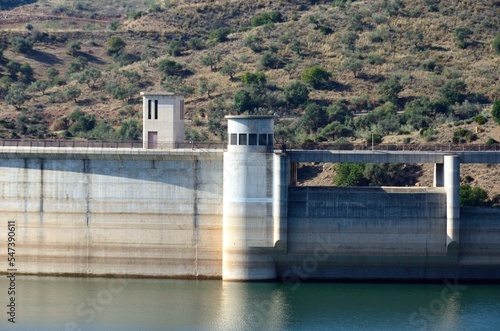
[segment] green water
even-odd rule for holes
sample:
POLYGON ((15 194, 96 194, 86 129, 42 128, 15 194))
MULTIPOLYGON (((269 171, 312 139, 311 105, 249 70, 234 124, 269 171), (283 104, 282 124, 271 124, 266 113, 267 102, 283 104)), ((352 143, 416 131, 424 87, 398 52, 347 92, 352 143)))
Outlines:
POLYGON ((500 330, 500 285, 456 285, 451 282, 447 284, 380 284, 312 283, 289 284, 279 283, 225 283, 220 281, 118 279, 31 277, 18 275, 16 279, 15 324, 9 323, 7 312, 9 280, 3 275, 0 280, 0 303, 4 310, 1 315, 0 330, 226 330, 500 330))

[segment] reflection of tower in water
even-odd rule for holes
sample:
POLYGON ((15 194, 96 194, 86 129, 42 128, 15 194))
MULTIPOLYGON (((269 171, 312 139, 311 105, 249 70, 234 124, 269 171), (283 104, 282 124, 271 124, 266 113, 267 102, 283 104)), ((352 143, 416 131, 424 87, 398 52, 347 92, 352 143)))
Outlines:
POLYGON ((224 330, 284 330, 291 317, 287 315, 286 287, 279 283, 251 283, 229 282, 222 282, 222 289, 220 314, 217 318, 217 327, 224 330))

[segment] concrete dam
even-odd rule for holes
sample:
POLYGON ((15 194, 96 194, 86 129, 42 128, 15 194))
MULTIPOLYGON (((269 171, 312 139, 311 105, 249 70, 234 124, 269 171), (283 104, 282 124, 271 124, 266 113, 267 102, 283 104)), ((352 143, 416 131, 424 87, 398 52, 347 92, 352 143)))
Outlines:
MULTIPOLYGON (((181 138, 178 133, 163 139, 161 124, 148 125, 148 121, 163 120, 165 113, 172 117, 167 127, 182 125, 183 102, 176 94, 143 94, 144 148, 0 147, 0 228, 1 259, 7 262, 8 224, 15 224, 17 274, 131 277, 213 278, 230 281, 277 280, 295 282, 301 279, 320 280, 435 280, 446 278, 469 280, 500 280, 500 210, 493 208, 459 208, 460 163, 500 163, 500 153, 486 152, 275 151, 273 116, 228 116, 228 143, 225 149, 182 149, 174 147, 181 138), (341 162, 430 163, 435 165, 434 187, 294 187, 297 165, 301 162, 341 162)), ((8 273, 7 263, 1 263, 0 273, 8 273)))

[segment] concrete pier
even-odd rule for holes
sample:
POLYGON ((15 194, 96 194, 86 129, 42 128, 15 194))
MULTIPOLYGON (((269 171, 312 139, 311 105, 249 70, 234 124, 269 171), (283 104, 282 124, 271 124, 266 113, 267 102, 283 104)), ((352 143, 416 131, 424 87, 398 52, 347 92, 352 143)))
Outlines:
POLYGON ((460 225, 460 199, 459 195, 460 183, 460 158, 455 155, 444 155, 444 185, 446 189, 447 225, 447 239, 446 244, 449 249, 451 243, 455 243, 458 248, 459 239, 460 225))
POLYGON ((275 247, 286 251, 287 237, 288 209, 288 191, 290 184, 290 164, 288 156, 285 154, 274 154, 274 180, 273 207, 274 229, 274 241, 275 247))

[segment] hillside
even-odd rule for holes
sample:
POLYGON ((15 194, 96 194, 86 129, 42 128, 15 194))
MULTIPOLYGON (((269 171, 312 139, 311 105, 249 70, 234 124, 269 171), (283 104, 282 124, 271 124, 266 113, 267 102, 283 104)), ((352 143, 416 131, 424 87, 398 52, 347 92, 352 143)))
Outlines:
POLYGON ((168 90, 185 94, 188 121, 187 138, 217 142, 225 139, 224 114, 246 113, 277 114, 277 138, 291 144, 313 141, 364 142, 374 134, 378 142, 401 143, 455 142, 460 143, 491 144, 500 141, 500 127, 490 117, 491 104, 500 98, 500 58, 492 45, 500 26, 499 1, 380 0, 368 1, 247 1, 117 0, 101 2, 91 1, 40 0, 0 12, 0 98, 0 138, 135 139, 140 138, 140 91, 168 90))

